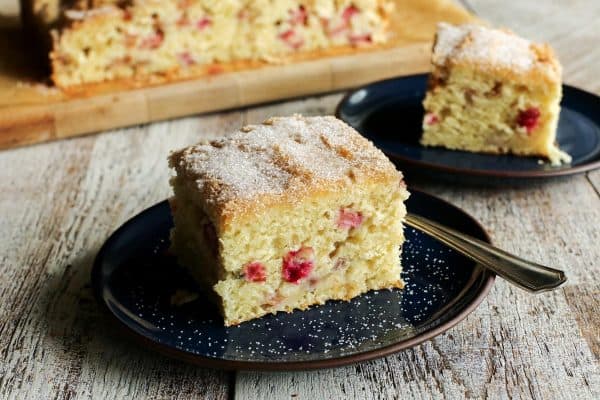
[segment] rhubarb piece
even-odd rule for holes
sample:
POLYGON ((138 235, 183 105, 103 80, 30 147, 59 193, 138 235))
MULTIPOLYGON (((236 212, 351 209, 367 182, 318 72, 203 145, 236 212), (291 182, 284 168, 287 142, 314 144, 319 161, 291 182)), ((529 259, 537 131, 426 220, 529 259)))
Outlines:
POLYGON ((531 107, 527 109, 519 112, 517 119, 518 125, 526 129, 527 133, 531 133, 538 125, 541 114, 537 107, 531 107))
POLYGON ((427 125, 433 125, 438 123, 439 122, 439 118, 433 113, 426 113, 424 119, 424 123, 427 125))
POLYGON ((345 208, 340 209, 337 225, 339 228, 346 229, 357 228, 362 224, 363 218, 362 213, 345 208))
POLYGON ((314 250, 309 247, 301 247, 299 250, 288 252, 283 259, 282 270, 283 279, 287 282, 297 284, 302 279, 307 277, 314 267, 314 250))
POLYGON ((262 263, 258 262, 251 262, 244 267, 244 277, 247 281, 252 282, 262 282, 266 281, 266 271, 265 267, 262 263))

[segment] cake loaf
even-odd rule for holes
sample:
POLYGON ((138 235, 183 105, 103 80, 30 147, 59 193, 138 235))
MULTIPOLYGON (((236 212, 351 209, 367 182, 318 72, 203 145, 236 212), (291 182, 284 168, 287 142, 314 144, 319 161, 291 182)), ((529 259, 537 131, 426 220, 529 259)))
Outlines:
POLYGON ((333 299, 348 300, 371 289, 402 288, 400 252, 404 239, 402 223, 406 213, 404 202, 408 196, 401 174, 383 154, 351 127, 333 117, 292 117, 269 119, 262 124, 247 126, 226 138, 196 145, 173 153, 169 163, 176 173, 171 182, 175 196, 170 200, 175 226, 171 234, 172 249, 181 264, 187 267, 201 286, 220 305, 226 325, 233 325, 271 313, 301 309, 333 299))
POLYGON ((23 0, 24 14, 29 25, 36 25, 38 31, 52 30, 51 57, 52 81, 61 88, 118 80, 146 81, 153 77, 172 79, 201 75, 214 70, 216 64, 249 61, 280 62, 294 54, 353 46, 368 46, 387 41, 388 19, 393 3, 387 0, 221 0, 134 0, 128 1, 106 0, 73 1, 57 0, 23 0))

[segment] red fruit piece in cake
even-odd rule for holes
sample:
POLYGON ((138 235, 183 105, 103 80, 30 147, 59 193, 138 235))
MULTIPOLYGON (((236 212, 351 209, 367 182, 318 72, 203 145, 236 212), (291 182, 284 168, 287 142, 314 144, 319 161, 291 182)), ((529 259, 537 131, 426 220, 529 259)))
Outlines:
POLYGON ((308 15, 304 6, 300 5, 300 7, 296 10, 290 10, 291 17, 289 22, 293 25, 302 24, 302 25, 306 25, 308 19, 308 15))
POLYGON ((540 110, 536 107, 531 107, 524 110, 520 111, 517 118, 517 124, 521 127, 526 127, 527 133, 531 133, 535 129, 539 122, 539 119, 541 115, 540 110))
MULTIPOLYGON (((346 7, 342 13, 341 17, 342 21, 336 26, 330 26, 330 23, 328 19, 323 20, 322 22, 325 26, 330 36, 335 36, 343 32, 347 31, 350 27, 352 17, 360 12, 358 8, 352 5, 346 7)), ((351 40, 351 38, 348 39, 351 40)))
POLYGON ((438 123, 439 122, 439 118, 435 114, 431 113, 427 113, 424 118, 425 123, 428 125, 434 125, 438 123))
POLYGON ((262 263, 258 262, 252 262, 245 265, 244 270, 244 277, 246 281, 253 282, 266 282, 266 271, 265 267, 262 263))
POLYGON ((342 18, 347 26, 349 26, 351 18, 360 12, 358 8, 353 5, 351 5, 345 8, 342 14, 342 18))
POLYGON ((371 34, 355 34, 349 36, 349 40, 351 43, 356 45, 361 44, 367 44, 372 42, 372 39, 371 34))
POLYGON ((348 208, 341 208, 338 216, 337 223, 337 227, 344 229, 350 229, 359 227, 362 223, 364 218, 362 214, 358 211, 354 211, 348 208))
POLYGON ((179 59, 181 64, 185 66, 190 66, 196 64, 196 62, 190 52, 186 51, 181 53, 178 56, 179 59))
POLYGON ((297 33, 297 32, 291 29, 290 29, 280 34, 279 33, 279 38, 283 40, 287 44, 294 49, 297 49, 303 45, 304 41, 297 33))
POLYGON ((291 40, 295 35, 295 32, 291 29, 289 29, 279 34, 279 37, 283 40, 287 42, 291 40))
POLYGON ((212 21, 210 18, 206 17, 202 17, 201 19, 197 21, 196 26, 201 31, 211 26, 212 25, 212 21))
POLYGON ((282 266, 282 274, 285 281, 296 284, 302 279, 308 276, 314 267, 314 250, 310 247, 301 246, 301 248, 295 251, 290 251, 284 256, 282 266))
POLYGON ((143 39, 142 43, 140 45, 141 48, 146 49, 155 49, 159 47, 162 43, 164 39, 164 34, 162 31, 158 30, 156 32, 150 35, 143 39))

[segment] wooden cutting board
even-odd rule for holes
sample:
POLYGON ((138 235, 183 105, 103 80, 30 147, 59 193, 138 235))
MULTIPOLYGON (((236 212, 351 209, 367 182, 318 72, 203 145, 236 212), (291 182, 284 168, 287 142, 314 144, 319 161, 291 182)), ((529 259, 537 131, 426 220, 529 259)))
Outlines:
POLYGON ((471 14, 451 0, 395 0, 397 4, 392 20, 392 38, 388 44, 374 49, 338 51, 324 56, 309 55, 295 61, 276 65, 258 64, 250 66, 224 68, 221 72, 190 80, 158 84, 148 87, 105 86, 90 93, 65 93, 50 85, 41 65, 35 63, 21 32, 17 30, 0 30, 0 149, 64 138, 120 127, 200 113, 232 108, 295 97, 344 89, 380 79, 426 71, 429 67, 429 56, 436 23, 442 21, 457 23, 476 20, 471 14))

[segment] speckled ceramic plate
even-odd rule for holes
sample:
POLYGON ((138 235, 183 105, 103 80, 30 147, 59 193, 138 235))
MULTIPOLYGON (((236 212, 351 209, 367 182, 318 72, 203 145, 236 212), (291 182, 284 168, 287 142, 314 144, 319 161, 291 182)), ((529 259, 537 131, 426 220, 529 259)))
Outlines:
POLYGON ((433 179, 443 179, 467 183, 490 184, 528 182, 534 179, 546 178, 576 174, 600 167, 600 97, 567 85, 563 85, 563 96, 557 135, 559 146, 573 157, 572 164, 556 167, 535 157, 520 157, 509 155, 480 154, 434 147, 425 147, 418 144, 422 131, 423 108, 421 104, 426 88, 427 74, 421 74, 376 82, 353 90, 347 94, 337 107, 336 115, 351 125, 399 164, 401 170, 411 175, 424 175, 433 179))
MULTIPOLYGON (((402 258, 404 269, 402 276, 407 285, 404 290, 372 291, 349 302, 331 301, 303 312, 278 313, 226 329, 216 309, 202 295, 188 303, 172 305, 174 293, 198 293, 194 282, 167 252, 169 231, 173 224, 166 200, 146 210, 123 225, 106 242, 96 258, 92 274, 92 282, 96 297, 128 334, 153 349, 170 356, 204 366, 228 369, 275 370, 310 369, 337 366, 387 355, 418 344, 444 332, 465 318, 484 298, 493 284, 494 275, 440 243, 408 227, 402 258)), ((442 200, 413 190, 407 206, 410 212, 427 217, 484 240, 490 240, 482 227, 465 213, 442 200)))

